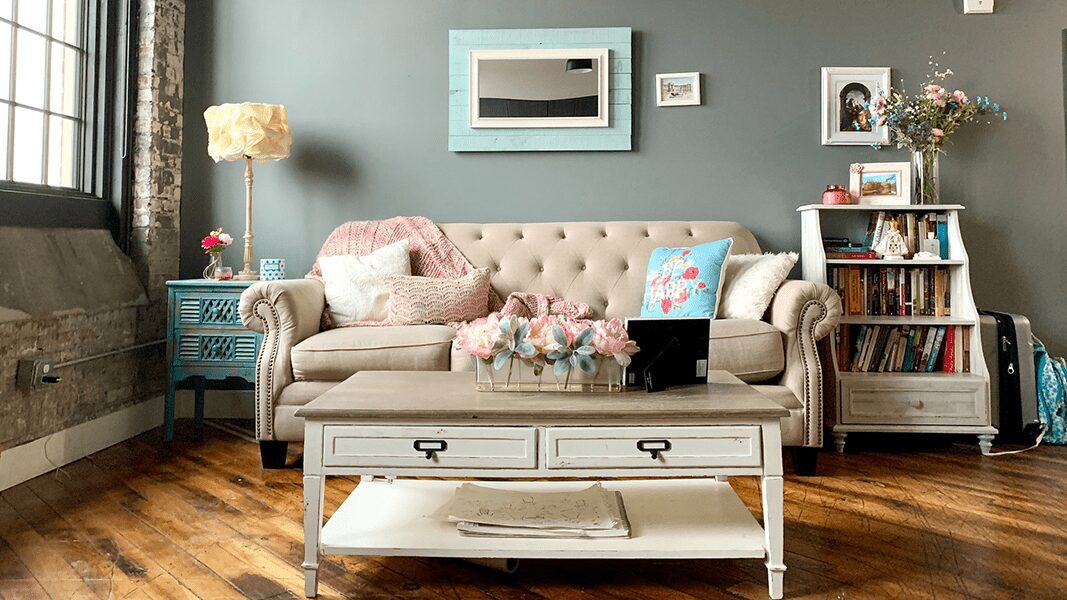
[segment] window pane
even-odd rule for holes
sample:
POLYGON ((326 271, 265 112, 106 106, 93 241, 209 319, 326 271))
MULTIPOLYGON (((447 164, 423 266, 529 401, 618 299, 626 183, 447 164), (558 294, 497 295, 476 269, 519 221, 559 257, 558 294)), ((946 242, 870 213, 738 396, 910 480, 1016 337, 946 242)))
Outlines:
POLYGON ((47 16, 47 0, 23 0, 18 3, 18 11, 17 22, 24 27, 30 28, 43 33, 46 32, 47 16))
POLYGON ((11 40, 11 26, 5 23, 0 23, 0 99, 9 99, 10 81, 10 70, 11 62, 10 58, 11 40))
POLYGON ((9 107, 7 103, 0 102, 0 180, 8 179, 7 170, 8 156, 7 151, 9 107))
POLYGON ((81 78, 81 55, 76 51, 55 42, 51 42, 51 81, 49 90, 50 96, 50 110, 73 116, 81 116, 80 109, 81 89, 79 85, 81 78))
POLYGON ((83 0, 53 0, 52 27, 52 37, 80 47, 84 47, 84 42, 80 34, 80 22, 82 11, 83 0))
POLYGON ((14 164, 12 180, 38 184, 43 183, 42 177, 43 131, 44 117, 43 113, 24 108, 16 108, 14 124, 14 164))
POLYGON ((74 187, 76 158, 77 158, 77 124, 73 120, 55 116, 49 117, 48 172, 47 185, 66 187, 74 187))
POLYGON ((11 8, 11 0, 0 0, 0 18, 11 19, 12 15, 11 8))
POLYGON ((15 94, 16 102, 39 108, 44 108, 44 95, 46 68, 45 63, 45 38, 22 30, 17 30, 15 35, 17 39, 16 87, 15 94))

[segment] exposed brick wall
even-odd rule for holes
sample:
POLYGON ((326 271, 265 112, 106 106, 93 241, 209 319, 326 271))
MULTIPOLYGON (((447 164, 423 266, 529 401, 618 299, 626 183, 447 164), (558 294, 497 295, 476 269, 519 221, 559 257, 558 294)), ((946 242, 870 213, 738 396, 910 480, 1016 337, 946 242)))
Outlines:
MULTIPOLYGON (((185 0, 140 0, 132 190, 133 216, 130 257, 122 256, 110 238, 80 238, 70 246, 85 256, 106 256, 120 273, 102 267, 98 272, 88 265, 74 277, 65 271, 70 263, 49 254, 16 253, 9 259, 15 272, 41 271, 57 280, 56 288, 82 292, 58 296, 55 304, 43 308, 29 293, 0 294, 0 451, 16 446, 121 409, 163 393, 166 378, 165 349, 160 345, 62 369, 62 383, 49 389, 30 392, 14 388, 17 359, 42 355, 62 362, 163 338, 166 325, 166 280, 178 276, 185 12, 185 0), (136 298, 114 299, 93 303, 91 299, 107 298, 104 286, 114 286, 118 280, 137 289, 136 298)), ((55 240, 68 240, 63 230, 51 230, 55 240)), ((25 232, 29 240, 37 232, 25 232)))

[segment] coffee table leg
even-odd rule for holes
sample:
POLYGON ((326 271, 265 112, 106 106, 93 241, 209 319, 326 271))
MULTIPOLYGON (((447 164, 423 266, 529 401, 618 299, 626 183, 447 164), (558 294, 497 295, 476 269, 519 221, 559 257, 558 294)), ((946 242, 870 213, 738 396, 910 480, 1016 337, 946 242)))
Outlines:
POLYGON ((762 479, 762 495, 763 523, 765 534, 766 558, 765 562, 768 573, 769 596, 773 599, 783 598, 784 574, 786 568, 784 564, 784 520, 783 479, 780 422, 775 421, 762 424, 764 463, 764 471, 762 479))
POLYGON ((321 555, 320 546, 321 541, 325 478, 322 472, 322 425, 308 423, 305 429, 304 484, 304 527, 305 551, 302 566, 305 578, 305 595, 309 598, 317 597, 318 572, 321 555))

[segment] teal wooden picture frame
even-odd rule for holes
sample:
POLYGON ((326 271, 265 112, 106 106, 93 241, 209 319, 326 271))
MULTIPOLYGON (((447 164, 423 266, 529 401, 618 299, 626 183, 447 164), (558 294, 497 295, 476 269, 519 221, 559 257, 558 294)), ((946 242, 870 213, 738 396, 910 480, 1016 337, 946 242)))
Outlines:
POLYGON ((632 147, 632 30, 628 27, 609 28, 537 29, 449 30, 449 133, 448 150, 456 152, 505 151, 629 151, 632 147), (573 48, 609 48, 609 126, 584 128, 506 128, 476 129, 469 126, 470 102, 470 68, 469 54, 471 50, 508 49, 523 49, 528 48, 554 49, 573 48))

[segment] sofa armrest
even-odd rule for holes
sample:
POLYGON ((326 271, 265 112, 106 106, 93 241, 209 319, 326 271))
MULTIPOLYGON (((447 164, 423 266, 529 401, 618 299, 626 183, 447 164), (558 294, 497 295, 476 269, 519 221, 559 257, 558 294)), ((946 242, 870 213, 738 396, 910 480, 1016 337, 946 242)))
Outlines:
MULTIPOLYGON (((824 378, 817 342, 831 333, 840 321, 842 308, 839 296, 833 289, 823 284, 798 280, 787 280, 777 290, 767 315, 769 322, 783 333, 785 349, 785 367, 780 383, 791 390, 804 406, 804 429, 803 446, 821 447, 823 442, 824 378)), ((832 363, 827 363, 827 368, 832 368, 832 363)))
POLYGON ((256 405, 256 435, 258 440, 273 440, 273 409, 282 390, 294 381, 290 354, 293 347, 305 339, 319 332, 322 313, 325 305, 324 287, 320 281, 312 279, 264 281, 253 284, 242 293, 239 306, 239 311, 243 324, 250 329, 265 334, 256 365, 255 401, 256 405))

